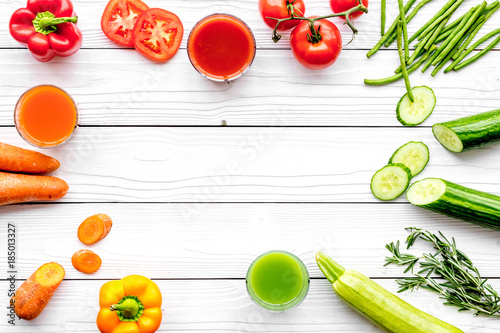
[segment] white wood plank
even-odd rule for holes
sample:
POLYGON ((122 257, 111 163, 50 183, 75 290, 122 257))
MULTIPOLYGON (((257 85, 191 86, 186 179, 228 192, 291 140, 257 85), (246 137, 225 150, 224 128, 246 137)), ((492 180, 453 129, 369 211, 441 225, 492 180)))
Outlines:
MULTIPOLYGON (((74 97, 80 108, 82 125, 202 125, 220 126, 224 120, 229 125, 298 126, 401 126, 394 115, 397 102, 405 92, 403 80, 384 86, 367 86, 362 82, 366 78, 383 78, 391 75, 399 60, 395 52, 383 52, 383 56, 366 59, 363 51, 344 51, 335 65, 325 71, 311 71, 304 68, 294 60, 289 50, 260 50, 251 69, 231 85, 211 82, 197 73, 190 64, 184 50, 165 65, 148 62, 134 50, 83 50, 74 56, 44 64, 34 63, 26 50, 0 50, 0 85, 3 89, 0 104, 0 125, 13 125, 13 110, 18 97, 29 87, 40 84, 54 84, 64 88, 74 97)), ((499 108, 500 83, 497 79, 500 60, 500 52, 492 52, 484 58, 465 69, 431 78, 430 71, 422 74, 419 70, 411 75, 412 86, 427 85, 434 89, 438 104, 433 114, 423 125, 428 127, 434 123, 499 108)))
MULTIPOLYGON (((362 333, 369 332, 380 332, 380 330, 345 304, 334 294, 327 280, 312 280, 309 293, 303 303, 297 308, 280 313, 275 313, 261 309, 251 301, 246 292, 244 280, 224 281, 156 281, 163 293, 163 319, 159 332, 344 332, 362 333)), ((15 332, 52 332, 96 332, 95 318, 99 309, 98 302, 99 289, 105 281, 63 281, 48 305, 39 317, 31 322, 16 320, 15 332)), ((416 307, 456 326, 469 333, 491 333, 500 331, 500 322, 497 318, 483 317, 473 317, 471 312, 459 312, 454 308, 444 306, 435 294, 422 290, 418 292, 399 294, 399 296, 416 307)), ((397 291, 397 285, 393 280, 375 280, 393 293, 397 291)), ((0 288, 5 291, 0 294, 1 304, 7 304, 7 282, 1 281, 0 288)), ((5 315, 0 324, 1 328, 12 331, 13 327, 7 324, 8 319, 5 315)), ((500 284, 497 279, 493 284, 498 290, 500 284)))
MULTIPOLYGON (((293 252, 304 261, 312 277, 322 277, 314 260, 314 253, 320 249, 327 252, 346 267, 359 270, 372 277, 395 278, 403 276, 403 269, 395 266, 384 267, 384 257, 390 255, 384 244, 399 240, 403 243, 408 234, 403 228, 413 226, 436 232, 441 231, 448 237, 455 237, 459 248, 467 253, 484 277, 497 277, 500 270, 500 232, 484 228, 419 209, 410 205, 354 204, 213 204, 209 205, 175 204, 69 204, 65 205, 31 205, 0 207, 2 225, 0 229, 0 248, 6 248, 7 224, 16 225, 17 259, 16 263, 17 277, 25 279, 43 263, 53 261, 64 265, 68 279, 108 279, 138 273, 154 278, 184 279, 189 278, 244 278, 251 262, 260 254, 270 250, 277 249, 293 252), (110 215, 114 222, 111 232, 105 239, 91 246, 83 245, 77 238, 77 226, 88 216, 102 212, 110 215), (71 264, 71 257, 78 249, 90 248, 102 258, 103 264, 98 273, 87 275, 76 271, 71 264)), ((419 242, 409 252, 419 255, 434 250, 423 242, 419 242)), ((7 263, 7 251, 1 251, 0 262, 7 263)))
MULTIPOLYGON (((235 15, 245 21, 253 31, 259 48, 290 48, 286 38, 275 45, 272 41, 270 28, 264 24, 258 11, 257 0, 241 0, 237 2, 226 0, 211 1, 208 5, 206 1, 177 1, 157 0, 153 2, 146 1, 150 6, 164 8, 177 14, 183 23, 185 31, 181 47, 185 48, 189 32, 198 20, 215 12, 221 12, 235 15)), ((107 2, 106 0, 96 0, 90 1, 74 0, 74 6, 79 18, 79 25, 83 34, 83 48, 116 48, 120 47, 106 38, 100 29, 100 19, 107 2)), ((371 49, 380 38, 380 1, 369 1, 369 13, 356 21, 355 25, 359 32, 354 42, 346 46, 346 49, 371 49)), ((409 25, 408 30, 411 35, 437 12, 446 1, 442 0, 435 0, 423 8, 409 25)), ((4 10, 0 18, 0 25, 7 27, 11 14, 18 8, 25 6, 26 1, 18 0, 1 0, 0 5, 4 10)), ((317 0, 306 1, 306 15, 327 15, 332 13, 327 1, 317 0)), ((16 48, 20 45, 11 37, 7 29, 3 29, 0 33, 0 48, 16 48)), ((387 26, 389 26, 398 13, 397 0, 389 0, 387 6, 387 26)), ((331 20, 341 29, 344 46, 351 38, 351 30, 342 24, 342 20, 335 18, 331 20)), ((481 30, 480 36, 498 27, 494 24, 500 17, 496 12, 481 30)), ((473 6, 480 3, 479 1, 466 1, 455 14, 454 18, 459 16, 473 6)), ((390 49, 396 48, 394 42, 390 49)), ((289 32, 283 35, 288 36, 289 32)))
MULTIPOLYGON (((440 177, 480 190, 500 194, 500 145, 496 144, 461 154, 453 154, 444 149, 433 137, 430 128, 202 128, 88 128, 82 127, 67 145, 47 152, 60 160, 62 167, 53 174, 66 180, 71 188, 62 202, 378 202, 370 192, 369 183, 375 171, 385 165, 395 149, 410 140, 420 140, 429 145, 431 156, 429 164, 417 178, 440 177)), ((6 143, 27 147, 13 128, 0 128, 0 135, 6 143)), ((397 202, 407 202, 401 196, 397 202)))

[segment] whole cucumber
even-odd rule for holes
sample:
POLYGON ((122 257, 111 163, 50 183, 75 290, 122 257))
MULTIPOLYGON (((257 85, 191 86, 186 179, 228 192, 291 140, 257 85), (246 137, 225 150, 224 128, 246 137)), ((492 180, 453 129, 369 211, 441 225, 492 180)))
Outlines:
POLYGON ((461 152, 466 150, 484 145, 484 144, 500 140, 500 109, 491 111, 457 119, 447 122, 434 124, 432 130, 435 137, 445 148, 453 152, 461 152))

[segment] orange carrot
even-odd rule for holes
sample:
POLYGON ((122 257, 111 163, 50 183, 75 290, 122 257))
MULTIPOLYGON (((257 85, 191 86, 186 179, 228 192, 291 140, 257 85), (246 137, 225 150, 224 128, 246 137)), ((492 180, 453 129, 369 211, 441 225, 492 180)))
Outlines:
POLYGON ((16 291, 11 300, 11 304, 14 303, 15 313, 21 318, 27 320, 35 319, 41 313, 64 278, 65 272, 63 267, 57 263, 51 262, 43 265, 34 272, 16 291))
POLYGON ((97 271, 100 267, 102 262, 100 257, 92 251, 83 249, 83 250, 76 251, 72 257, 72 264, 75 269, 81 272, 89 274, 97 271))
POLYGON ((21 148, 0 142, 0 170, 24 173, 41 174, 53 171, 59 168, 60 164, 58 160, 38 152, 21 148))
POLYGON ((69 188, 66 182, 61 179, 54 177, 34 175, 11 174, 9 173, 0 172, 0 205, 3 205, 33 201, 37 201, 54 200, 62 198, 67 192, 69 188))
POLYGON ((80 225, 78 229, 78 237, 81 242, 88 245, 93 244, 101 240, 106 237, 109 233, 111 229, 112 225, 112 220, 108 215, 102 214, 96 214, 85 219, 80 225))

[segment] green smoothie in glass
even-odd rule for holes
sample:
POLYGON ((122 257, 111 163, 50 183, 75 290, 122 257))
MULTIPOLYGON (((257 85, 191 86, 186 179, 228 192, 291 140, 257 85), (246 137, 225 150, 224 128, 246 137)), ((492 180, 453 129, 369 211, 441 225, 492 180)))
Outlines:
POLYGON ((248 292, 252 299, 259 305, 266 309, 276 311, 283 311, 299 305, 307 294, 309 287, 309 275, 305 266, 298 257, 288 252, 282 251, 270 251, 256 258, 249 268, 246 278, 246 283, 248 292))

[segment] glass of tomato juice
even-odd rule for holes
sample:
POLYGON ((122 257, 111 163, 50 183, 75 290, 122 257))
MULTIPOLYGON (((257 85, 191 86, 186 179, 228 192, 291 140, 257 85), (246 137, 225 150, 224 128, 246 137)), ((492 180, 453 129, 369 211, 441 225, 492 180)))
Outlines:
POLYGON ((187 48, 188 52, 188 56, 192 64, 197 71, 206 77, 212 80, 221 82, 234 80, 242 75, 249 67, 252 63, 256 52, 256 44, 254 36, 250 28, 242 21, 236 17, 228 14, 212 14, 202 19, 194 26, 189 35, 187 48))
POLYGON ((78 109, 76 104, 72 97, 62 89, 52 85, 40 85, 32 88, 25 92, 19 99, 15 107, 14 116, 15 125, 18 132, 24 140, 33 145, 42 148, 48 148, 57 146, 66 142, 74 133, 78 126, 78 109))
POLYGON ((273 311, 283 311, 299 305, 304 299, 308 293, 310 281, 307 269, 301 260, 291 253, 284 251, 271 251, 263 254, 256 258, 250 266, 247 273, 246 280, 247 291, 254 302, 264 308, 273 311))

